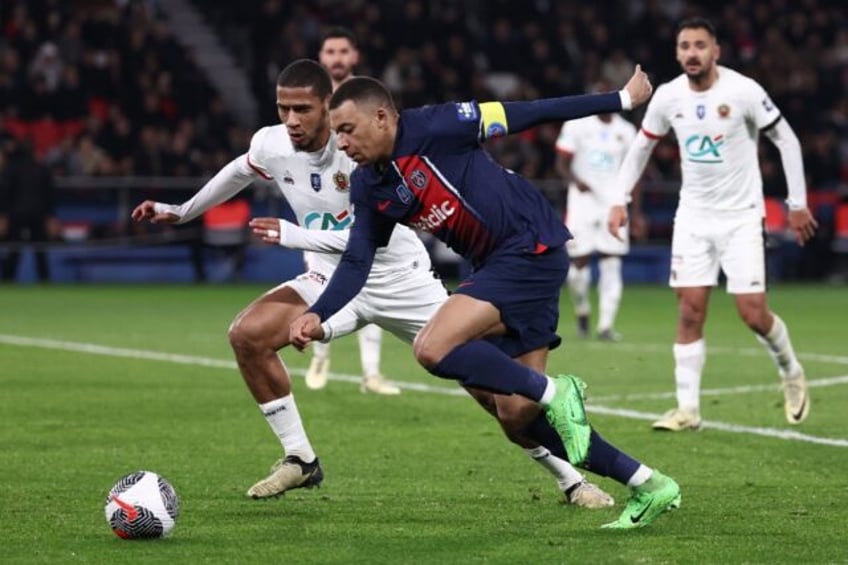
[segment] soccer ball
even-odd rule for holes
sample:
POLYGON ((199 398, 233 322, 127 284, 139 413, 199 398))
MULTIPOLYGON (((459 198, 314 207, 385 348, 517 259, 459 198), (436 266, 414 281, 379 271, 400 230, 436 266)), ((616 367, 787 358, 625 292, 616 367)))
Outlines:
POLYGON ((159 538, 167 536, 173 528, 180 509, 179 499, 171 484, 156 473, 148 471, 137 471, 120 478, 111 489, 106 499, 105 512, 106 519, 115 534, 124 539, 138 539, 159 538))

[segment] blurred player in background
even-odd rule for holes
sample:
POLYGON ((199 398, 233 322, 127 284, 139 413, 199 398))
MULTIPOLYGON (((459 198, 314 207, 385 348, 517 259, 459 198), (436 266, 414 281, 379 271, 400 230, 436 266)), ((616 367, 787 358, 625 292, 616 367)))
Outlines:
MULTIPOLYGON (((345 28, 337 27, 328 31, 323 37, 319 52, 319 61, 327 70, 331 78, 333 91, 345 80, 353 75, 353 71, 359 60, 359 53, 354 34, 345 28)), ((380 365, 382 338, 382 330, 374 323, 360 329, 357 333, 363 377, 360 386, 360 391, 388 395, 400 394, 400 388, 386 380, 381 374, 380 365)), ((316 342, 313 346, 313 356, 307 371, 305 379, 306 385, 312 389, 320 389, 326 387, 330 366, 330 343, 316 342)), ((311 252, 305 251, 304 256, 308 271, 312 256, 311 252)))
POLYGON ((700 383, 707 352, 703 332, 711 286, 717 285, 720 268, 727 277, 727 291, 734 295, 739 316, 753 330, 776 364, 784 387, 786 420, 797 425, 808 416, 810 405, 804 371, 795 354, 786 325, 767 305, 763 229, 764 203, 757 151, 758 134, 763 133, 779 148, 788 188, 789 225, 801 246, 814 235, 817 224, 807 207, 805 180, 801 150, 796 135, 762 87, 753 80, 717 63, 720 53, 714 28, 708 20, 696 18, 683 21, 678 28, 676 55, 684 73, 658 88, 648 107, 640 131, 621 167, 617 194, 609 214, 609 231, 614 234, 627 220, 628 194, 639 178, 658 139, 673 129, 679 142, 683 177, 673 236, 670 284, 677 292, 679 308, 677 334, 673 350, 678 405, 653 424, 654 429, 675 431, 700 428, 700 383))
POLYGON ((577 465, 631 487, 631 496, 620 518, 606 527, 623 529, 644 526, 680 503, 680 490, 675 481, 633 459, 603 439, 589 424, 583 404, 584 382, 570 374, 551 378, 544 374, 549 349, 557 347, 561 340, 556 334, 559 296, 569 265, 564 246, 570 234, 545 198, 523 177, 498 165, 480 145, 485 139, 522 131, 543 122, 566 120, 596 113, 616 112, 648 100, 652 87, 639 66, 623 91, 525 102, 468 102, 440 104, 398 112, 385 85, 367 77, 352 77, 337 89, 330 101, 330 120, 338 136, 338 146, 360 165, 351 177, 351 201, 356 216, 342 260, 320 299, 292 324, 292 342, 300 348, 322 335, 321 324, 355 297, 365 283, 377 249, 386 244, 396 230, 408 225, 429 231, 471 262, 474 268, 416 337, 414 349, 417 360, 435 376, 456 380, 476 395, 486 392, 506 433, 536 438, 550 452, 577 465))
MULTIPOLYGON (((253 485, 246 494, 256 499, 276 496, 294 488, 317 486, 323 479, 323 471, 308 439, 293 397, 290 373, 276 352, 289 345, 289 322, 306 310, 324 289, 345 247, 350 221, 349 176, 356 164, 336 147, 336 138, 329 128, 327 105, 331 92, 330 80, 326 70, 313 61, 301 60, 291 64, 278 76, 277 103, 282 124, 261 129, 253 137, 249 151, 228 164, 191 199, 178 206, 146 200, 133 211, 133 220, 183 224, 231 197, 259 178, 273 179, 293 209, 301 226, 263 217, 251 223, 264 241, 315 252, 308 272, 269 291, 245 308, 233 321, 228 335, 242 375, 270 427, 279 438, 285 455, 274 466, 269 476, 253 485)), ((397 230, 390 244, 378 253, 362 294, 322 325, 322 338, 327 341, 347 334, 368 323, 378 323, 409 344, 448 296, 442 284, 431 274, 429 257, 419 238, 407 228, 397 230)), ((611 498, 567 463, 525 439, 524 450, 554 476, 568 503, 596 509, 614 504, 611 498)))
MULTIPOLYGON (((597 338, 606 341, 618 341, 621 336, 613 329, 622 294, 622 258, 629 250, 628 227, 622 227, 619 239, 609 234, 605 226, 617 173, 623 159, 636 134, 635 126, 617 114, 607 113, 565 122, 556 143, 557 157, 556 168, 568 187, 566 224, 574 237, 566 243, 571 262, 567 280, 577 319, 577 329, 579 337, 588 337, 591 306, 589 295, 591 280, 590 258, 593 253, 599 254, 599 278, 598 282, 599 310, 597 338)), ((610 91, 612 85, 600 81, 591 91, 596 92, 610 91)))

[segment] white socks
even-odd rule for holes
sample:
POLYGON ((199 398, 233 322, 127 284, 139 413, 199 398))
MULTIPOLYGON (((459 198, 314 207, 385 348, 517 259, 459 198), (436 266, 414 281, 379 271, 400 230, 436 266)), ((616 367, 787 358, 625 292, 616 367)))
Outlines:
POLYGON ((312 341, 311 344, 313 348, 313 358, 321 360, 325 360, 329 358, 330 352, 330 343, 323 343, 319 341, 312 341))
POLYGON ((589 266, 578 268, 572 265, 569 269, 567 277, 567 284, 573 302, 576 316, 589 316, 591 309, 589 298, 589 290, 591 282, 591 272, 589 266))
POLYGON ((689 344, 674 344, 673 351, 675 362, 675 375, 677 400, 679 408, 699 411, 700 401, 700 386, 702 371, 706 358, 706 350, 705 341, 703 338, 689 344))
POLYGON ((540 446, 535 448, 525 449, 525 451, 529 456, 552 474, 556 479, 559 486, 560 490, 564 491, 583 480, 583 475, 566 461, 555 456, 545 446, 540 446))
POLYGON ((627 485, 629 487, 636 487, 640 486, 646 482, 650 479, 653 473, 652 469, 642 464, 641 463, 637 470, 632 477, 628 480, 627 485))
POLYGON ((768 333, 764 336, 757 335, 757 339, 765 347, 778 369, 781 377, 784 379, 797 377, 801 374, 803 370, 797 358, 793 349, 786 325, 779 316, 773 314, 774 321, 772 327, 768 333))
POLYGON ((289 395, 258 405, 271 428, 279 438, 286 455, 295 455, 307 463, 314 461, 316 456, 305 432, 293 395, 289 395))
POLYGON ((599 316, 598 327, 599 331, 609 330, 613 328, 622 295, 622 288, 621 257, 611 256, 599 259, 599 281, 598 285, 599 297, 599 316))
POLYGON ((364 376, 374 376, 379 374, 380 354, 382 338, 382 331, 380 327, 374 324, 369 324, 358 331, 357 336, 359 344, 361 364, 364 376))

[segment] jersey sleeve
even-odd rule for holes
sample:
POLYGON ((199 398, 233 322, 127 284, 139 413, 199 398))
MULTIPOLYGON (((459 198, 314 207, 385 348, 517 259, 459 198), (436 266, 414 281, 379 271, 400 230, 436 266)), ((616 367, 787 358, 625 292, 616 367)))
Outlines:
POLYGON ((748 79, 750 81, 746 90, 748 106, 748 112, 747 116, 757 129, 766 129, 777 123, 781 116, 781 112, 772 101, 762 86, 754 80, 748 79))
POLYGON ((270 129, 266 127, 257 131, 253 136, 251 140, 250 147, 246 155, 245 160, 246 164, 258 175, 267 180, 271 180, 273 177, 268 171, 265 164, 267 157, 266 158, 265 140, 270 129))
POLYGON ((425 145, 432 145, 443 146, 447 143, 450 147, 463 148, 478 146, 480 138, 481 115, 479 106, 476 101, 440 104, 405 111, 411 126, 408 131, 408 135, 420 136, 425 145))
POLYGON ((657 139, 662 137, 667 134, 670 128, 670 122, 668 116, 669 105, 668 94, 668 85, 662 85, 657 90, 654 96, 648 104, 645 115, 642 122, 641 127, 647 137, 657 139))
POLYGON ((574 154, 577 149, 577 137, 575 134, 575 125, 573 121, 569 121, 564 123, 561 129, 555 145, 556 150, 561 153, 574 154))

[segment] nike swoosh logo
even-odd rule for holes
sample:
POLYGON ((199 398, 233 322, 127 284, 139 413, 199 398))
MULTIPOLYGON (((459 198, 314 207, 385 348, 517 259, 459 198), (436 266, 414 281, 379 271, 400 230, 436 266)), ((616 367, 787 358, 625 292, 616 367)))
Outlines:
POLYGON ((799 420, 803 414, 804 411, 806 407, 808 401, 808 397, 806 393, 805 392, 804 400, 798 412, 792 414, 794 420, 799 420))
POLYGON ((645 514, 650 508, 652 504, 648 504, 640 513, 634 516, 630 516, 630 519, 631 523, 635 524, 639 522, 645 514))
POLYGON ((385 200, 378 203, 377 206, 378 211, 383 212, 389 208, 391 206, 392 202, 389 200, 385 200))
POLYGON ((112 500, 120 507, 126 512, 128 521, 134 521, 138 517, 138 513, 134 506, 120 499, 116 495, 112 495, 112 500))

